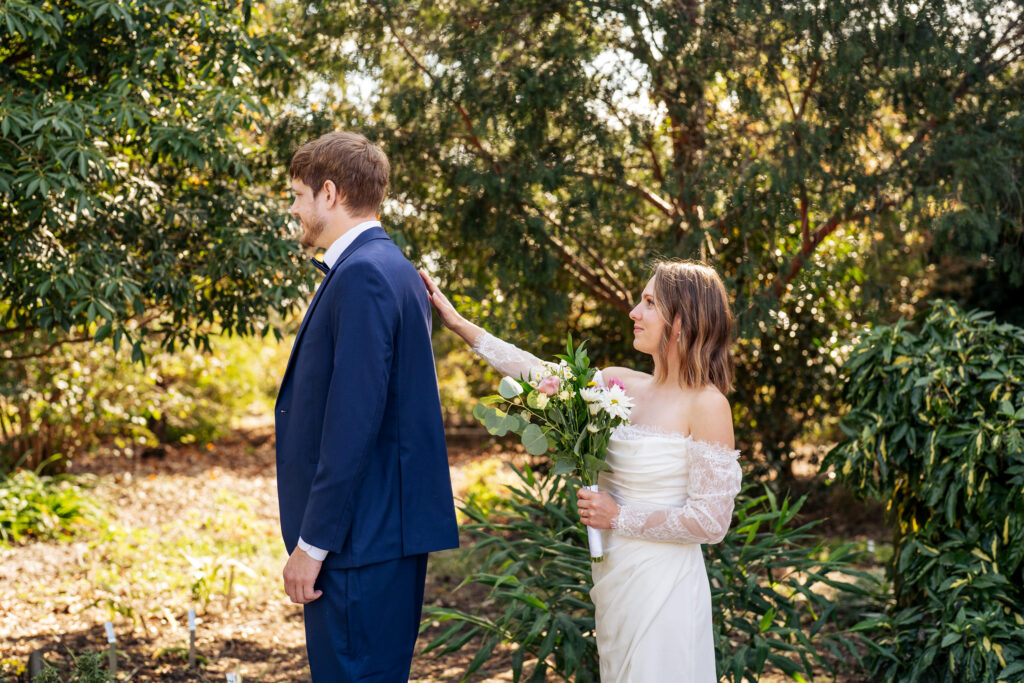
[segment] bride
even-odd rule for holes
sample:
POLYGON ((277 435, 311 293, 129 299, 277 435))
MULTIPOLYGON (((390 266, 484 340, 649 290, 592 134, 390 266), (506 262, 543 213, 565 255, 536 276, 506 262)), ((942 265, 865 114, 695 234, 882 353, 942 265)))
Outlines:
MULTIPOLYGON (((596 378, 604 383, 618 378, 634 401, 630 424, 616 429, 608 443, 607 462, 613 471, 600 473, 599 493, 580 488, 577 501, 583 524, 604 530, 605 561, 593 565, 593 587, 590 594, 594 604, 601 679, 605 683, 717 682, 713 641, 710 590, 700 544, 721 542, 727 530, 741 479, 727 394, 733 382, 729 352, 731 319, 725 288, 714 269, 696 262, 661 262, 629 316, 634 323, 634 349, 653 357, 653 375, 620 367, 603 368, 596 378)), ((444 324, 463 338, 477 354, 503 374, 526 377, 543 362, 531 354, 498 339, 461 316, 425 272, 421 272, 431 300, 444 324)))

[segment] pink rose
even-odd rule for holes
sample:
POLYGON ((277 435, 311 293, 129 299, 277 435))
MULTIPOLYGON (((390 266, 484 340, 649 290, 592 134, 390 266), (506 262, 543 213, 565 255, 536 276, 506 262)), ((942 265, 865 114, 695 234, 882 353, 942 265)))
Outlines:
POLYGON ((537 390, 549 396, 553 396, 558 392, 560 385, 560 378, 553 376, 549 376, 540 382, 537 388, 537 390))
POLYGON ((623 382, 617 378, 610 378, 608 383, 609 387, 617 387, 625 391, 625 387, 623 382))

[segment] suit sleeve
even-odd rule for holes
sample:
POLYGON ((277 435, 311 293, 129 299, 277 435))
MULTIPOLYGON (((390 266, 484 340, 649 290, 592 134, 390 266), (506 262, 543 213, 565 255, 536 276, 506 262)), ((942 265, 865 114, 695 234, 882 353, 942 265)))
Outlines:
POLYGON ((364 478, 381 425, 387 399, 398 313, 395 296, 383 273, 370 263, 357 263, 336 274, 330 304, 334 345, 332 366, 323 370, 332 374, 326 401, 318 464, 305 510, 299 536, 311 546, 339 553, 349 534, 353 518, 355 493, 364 478))

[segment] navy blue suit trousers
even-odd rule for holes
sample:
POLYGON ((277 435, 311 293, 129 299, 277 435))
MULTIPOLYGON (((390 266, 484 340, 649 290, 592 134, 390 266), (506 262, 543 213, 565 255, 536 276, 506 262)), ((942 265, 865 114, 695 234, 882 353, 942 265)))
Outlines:
POLYGON ((412 654, 418 633, 428 555, 419 555, 351 569, 323 569, 318 577, 316 588, 323 591, 323 596, 304 607, 307 648, 313 681, 336 683, 405 683, 409 678, 412 654))

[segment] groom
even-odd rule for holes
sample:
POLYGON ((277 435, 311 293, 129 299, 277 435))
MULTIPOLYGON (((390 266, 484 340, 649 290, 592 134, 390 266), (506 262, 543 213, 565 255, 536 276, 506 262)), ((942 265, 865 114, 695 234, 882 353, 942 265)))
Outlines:
POLYGON ((297 334, 275 407, 279 504, 284 541, 290 556, 283 571, 285 590, 293 602, 303 604, 309 663, 314 681, 346 683, 350 681, 407 682, 421 611, 428 553, 459 545, 430 337, 431 309, 418 272, 389 238, 376 217, 387 186, 390 167, 385 154, 361 135, 336 131, 306 144, 295 153, 289 169, 294 200, 290 212, 300 220, 302 245, 326 250, 322 260, 312 262, 325 274, 297 334))

